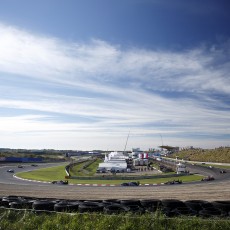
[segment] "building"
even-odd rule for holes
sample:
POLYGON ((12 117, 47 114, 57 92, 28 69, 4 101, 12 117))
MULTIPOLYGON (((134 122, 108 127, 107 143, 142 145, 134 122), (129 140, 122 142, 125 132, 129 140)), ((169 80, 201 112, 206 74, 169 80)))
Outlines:
POLYGON ((148 164, 148 160, 149 156, 148 153, 146 153, 140 150, 140 148, 133 148, 132 150, 132 154, 131 152, 130 156, 133 160, 133 164, 134 168, 136 166, 147 166, 148 164))
POLYGON ((176 170, 177 174, 186 173, 187 172, 186 167, 184 164, 180 163, 179 162, 176 166, 176 170))
POLYGON ((127 170, 127 164, 126 160, 128 159, 127 155, 126 157, 123 152, 112 152, 107 155, 108 154, 105 154, 105 158, 103 163, 100 163, 97 171, 100 172, 110 171, 121 172, 126 172, 127 170))

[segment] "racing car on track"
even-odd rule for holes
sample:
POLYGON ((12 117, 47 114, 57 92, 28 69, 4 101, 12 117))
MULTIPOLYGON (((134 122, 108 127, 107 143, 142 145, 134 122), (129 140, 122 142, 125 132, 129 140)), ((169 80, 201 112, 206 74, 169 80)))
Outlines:
POLYGON ((182 184, 182 181, 180 180, 171 180, 173 181, 168 181, 163 184, 165 184, 169 185, 176 184, 182 184))
POLYGON ((68 180, 62 181, 64 180, 59 180, 61 181, 52 181, 52 184, 57 184, 64 185, 68 185, 69 181, 68 183, 68 180))
POLYGON ((202 181, 211 181, 216 179, 212 176, 207 176, 209 177, 205 177, 200 180, 202 181))
POLYGON ((139 186, 140 182, 139 181, 137 182, 125 182, 120 185, 122 186, 139 186))

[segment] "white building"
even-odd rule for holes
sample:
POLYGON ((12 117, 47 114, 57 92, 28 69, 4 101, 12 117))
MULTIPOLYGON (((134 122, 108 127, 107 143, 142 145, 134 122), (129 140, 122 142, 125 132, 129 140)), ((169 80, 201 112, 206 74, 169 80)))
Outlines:
POLYGON ((133 161, 133 165, 136 166, 147 166, 148 164, 148 153, 146 153, 140 150, 140 148, 133 148, 132 150, 132 154, 131 152, 130 157, 132 157, 133 161))
POLYGON ((122 153, 124 152, 112 152, 108 154, 108 155, 109 156, 105 155, 105 159, 104 162, 99 164, 98 170, 103 171, 103 170, 108 171, 115 170, 113 171, 126 172, 127 170, 127 164, 126 159, 128 159, 129 158, 122 153))
POLYGON ((108 154, 108 156, 105 155, 105 158, 104 162, 115 161, 123 161, 129 158, 122 153, 124 152, 112 152, 108 154))
POLYGON ((177 174, 186 173, 187 169, 186 171, 186 166, 184 164, 180 163, 179 162, 176 166, 176 168, 177 174))

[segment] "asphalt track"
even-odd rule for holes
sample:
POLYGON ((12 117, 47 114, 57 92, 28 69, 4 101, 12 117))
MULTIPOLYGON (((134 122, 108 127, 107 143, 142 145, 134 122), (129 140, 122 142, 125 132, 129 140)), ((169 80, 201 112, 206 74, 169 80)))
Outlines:
MULTIPOLYGON (((35 197, 46 198, 72 199, 83 200, 123 199, 170 199, 191 200, 195 199, 211 201, 218 200, 230 200, 230 171, 228 170, 226 174, 220 174, 219 169, 215 168, 202 167, 194 165, 187 166, 189 171, 192 172, 201 174, 205 176, 211 175, 217 178, 213 181, 209 181, 190 183, 185 183, 178 185, 168 185, 146 186, 133 187, 109 186, 93 186, 65 185, 56 185, 48 183, 44 183, 22 180, 13 177, 13 173, 6 172, 9 169, 15 169, 15 172, 35 170, 37 168, 27 163, 24 168, 18 168, 17 164, 5 165, 0 165, 0 196, 6 196, 10 195, 35 197)), ((59 165, 64 163, 55 163, 53 164, 39 164, 38 168, 45 167, 49 167, 59 165)))

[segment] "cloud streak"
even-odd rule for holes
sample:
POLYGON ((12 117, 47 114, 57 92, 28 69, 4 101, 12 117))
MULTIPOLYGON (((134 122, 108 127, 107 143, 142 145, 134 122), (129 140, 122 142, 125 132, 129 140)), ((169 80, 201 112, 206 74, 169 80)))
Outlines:
MULTIPOLYGON (((181 138, 182 133, 192 136, 192 141, 197 142, 195 136, 201 133, 210 136, 227 135, 230 130, 229 110, 230 92, 230 79, 228 75, 230 70, 229 59, 226 53, 230 46, 225 42, 226 47, 210 48, 202 46, 180 52, 159 50, 146 50, 135 47, 127 48, 110 44, 105 41, 94 39, 87 43, 73 43, 49 37, 34 34, 0 23, 0 75, 1 83, 0 90, 4 93, 0 100, 0 111, 9 111, 7 116, 1 116, 0 133, 8 132, 10 140, 10 133, 39 133, 45 136, 48 132, 74 135, 79 138, 83 134, 90 137, 102 136, 110 138, 131 129, 134 135, 141 138, 147 149, 146 143, 142 138, 149 136, 156 137, 161 132, 173 139, 169 144, 175 144, 175 137, 181 138), (16 115, 19 110, 24 114, 16 115)), ((63 141, 63 148, 67 143, 63 141)), ((207 146, 211 143, 207 142, 207 146)))

